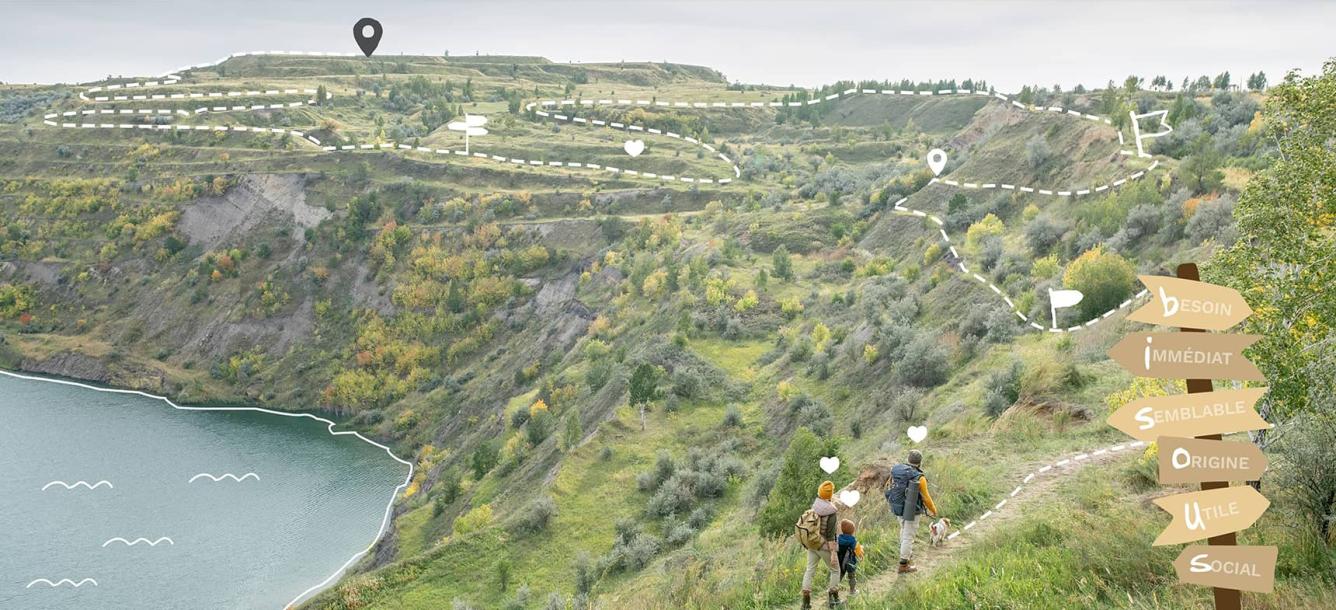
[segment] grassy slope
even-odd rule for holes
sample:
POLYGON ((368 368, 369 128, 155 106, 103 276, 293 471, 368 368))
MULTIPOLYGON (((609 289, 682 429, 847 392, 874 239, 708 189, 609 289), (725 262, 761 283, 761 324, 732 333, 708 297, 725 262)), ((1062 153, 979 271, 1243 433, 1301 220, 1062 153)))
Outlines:
MULTIPOLYGON (((1115 318, 1071 339, 1031 333, 953 360, 948 381, 927 391, 916 415, 902 419, 890 401, 905 390, 890 365, 862 362, 859 336, 873 327, 862 298, 853 307, 832 303, 834 295, 863 294, 878 282, 898 277, 921 302, 917 325, 958 347, 955 324, 973 304, 1000 305, 992 293, 923 255, 939 239, 927 221, 866 209, 849 193, 842 207, 827 207, 826 193, 798 196, 797 187, 822 172, 867 172, 866 191, 920 169, 923 150, 956 139, 954 179, 1056 184, 1099 183, 1146 166, 1119 156, 1113 130, 1060 116, 1030 115, 986 99, 872 97, 841 101, 819 127, 776 125, 770 111, 703 112, 714 140, 746 148, 740 159, 793 158, 784 170, 749 169, 749 180, 721 188, 645 192, 591 211, 575 204, 647 184, 557 169, 517 169, 477 160, 375 152, 325 156, 278 140, 190 134, 141 162, 134 151, 159 139, 129 134, 5 126, 0 132, 3 177, 123 177, 131 166, 143 182, 189 176, 288 173, 322 176, 306 185, 308 202, 344 213, 352 197, 411 178, 439 199, 528 190, 536 203, 519 216, 497 219, 507 226, 542 220, 557 226, 545 243, 572 253, 573 261, 531 273, 539 283, 557 282, 612 248, 632 258, 707 254, 734 283, 730 300, 755 285, 755 270, 771 268, 769 252, 781 242, 795 253, 795 281, 771 280, 734 339, 700 326, 685 334, 683 351, 724 380, 696 397, 649 411, 644 432, 617 379, 600 392, 586 388, 558 414, 582 417, 584 443, 565 451, 550 437, 511 468, 464 480, 458 499, 436 506, 441 476, 467 470, 470 451, 488 438, 503 442, 524 434, 508 425, 510 414, 531 404, 543 378, 579 383, 592 364, 583 351, 589 340, 549 346, 533 341, 551 328, 531 319, 503 332, 476 354, 439 368, 461 387, 418 390, 353 422, 413 454, 429 444, 444 451, 425 468, 418 493, 400 503, 386 563, 367 567, 312 603, 315 608, 436 608, 457 599, 488 608, 506 605, 525 584, 535 607, 552 591, 566 599, 577 590, 571 564, 584 552, 596 558, 612 547, 617 519, 634 518, 657 536, 670 524, 644 515, 651 494, 637 490, 636 475, 651 469, 661 449, 680 459, 694 446, 727 451, 747 466, 708 507, 713 516, 689 542, 661 553, 643 570, 602 574, 592 591, 605 607, 768 608, 791 604, 802 562, 793 543, 755 537, 753 486, 771 470, 795 422, 774 390, 785 379, 828 407, 844 446, 841 457, 853 467, 902 454, 904 426, 924 422, 933 432, 923 446, 943 510, 962 523, 985 512, 1028 470, 1057 456, 1117 441, 1101 420, 1104 396, 1128 382, 1101 354, 1128 327, 1115 318), (713 199, 725 205, 681 221, 681 246, 637 251, 594 225, 595 213, 646 214, 704 210, 713 199), (1057 414, 1023 409, 995 422, 981 411, 991 377, 1017 359, 1036 371, 1036 402, 1058 404, 1057 414), (809 332, 818 320, 850 337, 831 351, 829 377, 773 349, 809 332), (538 494, 551 495, 558 512, 545 532, 520 536, 509 524, 538 494), (1037 170, 1018 163, 1019 153, 1036 135, 1075 155, 1037 170), (484 504, 491 504, 496 520, 479 531, 452 535, 452 519, 484 504), (873 277, 837 270, 846 258, 862 269, 875 256, 891 260, 894 270, 873 277), (780 301, 801 298, 807 310, 791 321, 779 314, 780 301), (1076 385, 1053 382, 1071 362, 1085 381, 1076 385), (516 381, 513 370, 542 362, 540 378, 516 381), (350 183, 350 168, 366 163, 368 185, 350 183), (729 404, 741 414, 741 427, 722 426, 729 404), (510 586, 500 592, 497 563, 509 564, 510 586), (730 239, 737 239, 741 254, 726 255, 730 239), (410 409, 415 423, 396 427, 410 409)), ((173 310, 244 321, 250 286, 270 276, 288 286, 294 308, 306 294, 330 300, 334 311, 306 344, 273 358, 253 380, 223 381, 204 372, 216 362, 178 355, 166 337, 134 333, 137 302, 115 283, 43 288, 52 328, 18 335, 14 322, 2 323, 7 348, 37 360, 69 350, 108 360, 113 370, 148 370, 166 380, 164 390, 194 400, 243 400, 285 406, 310 405, 335 371, 350 367, 359 304, 346 300, 365 261, 366 244, 339 245, 330 222, 316 230, 314 245, 277 248, 271 263, 247 266, 233 283, 196 305, 179 279, 196 263, 190 259, 150 264, 155 243, 139 246, 114 260, 173 310), (313 286, 281 261, 291 253, 327 263, 341 273, 328 286, 313 286)), ((1201 601, 1201 591, 1175 586, 1165 550, 1150 551, 1146 542, 1165 519, 1126 474, 1092 471, 1061 490, 1062 504, 980 541, 928 582, 861 602, 867 607, 1013 607, 1019 598, 1058 606, 1185 607, 1201 601)), ((191 90, 327 86, 336 98, 331 107, 276 112, 267 117, 208 115, 197 122, 265 125, 276 122, 315 132, 333 120, 338 138, 374 141, 380 118, 389 126, 421 121, 416 112, 389 112, 356 91, 422 74, 490 92, 513 89, 541 98, 560 98, 578 69, 585 72, 577 96, 769 101, 781 90, 725 91, 722 80, 705 69, 657 64, 570 66, 523 58, 419 58, 384 62, 385 75, 361 61, 242 57, 219 71, 197 71, 191 90)), ((708 309, 686 294, 648 297, 613 275, 580 282, 575 296, 611 323, 600 336, 633 363, 669 341, 681 314, 708 309)), ((601 163, 623 162, 619 133, 508 117, 504 99, 488 93, 466 109, 492 116, 496 130, 474 146, 507 155, 601 163)), ((1024 207, 1075 224, 1091 201, 969 193, 972 205, 990 203, 1006 225, 1007 250, 1024 253, 1024 207)), ((895 530, 880 498, 869 496, 859 506, 868 578, 892 566, 895 530)), ((648 139, 652 148, 637 163, 651 171, 718 173, 723 167, 680 142, 648 139)), ((99 236, 91 230, 117 216, 106 212, 79 218, 89 236, 65 240, 61 255, 42 255, 71 275, 94 261, 99 236)), ((1299 562, 1283 573, 1275 608, 1332 601, 1299 562)), ((1210 247, 1178 241, 1139 249, 1133 263, 1143 272, 1178 257, 1198 257, 1210 247)), ((915 192, 905 205, 941 214, 955 190, 938 184, 915 192)), ((464 235, 478 220, 431 220, 399 219, 414 229, 464 235)), ((370 276, 382 295, 410 277, 401 266, 370 276)), ((994 278, 1013 296, 1034 290, 1035 279, 1023 274, 994 278)), ((124 194, 124 207, 164 209, 189 203, 124 194)), ((1258 536, 1298 548, 1275 518, 1256 531, 1258 536)), ((458 138, 442 129, 421 137, 424 146, 456 147, 458 138)), ((37 230, 58 225, 35 213, 23 221, 37 230)), ((0 197, 0 204, 16 210, 22 188, 0 197)), ((254 248, 256 235, 235 245, 254 248)))

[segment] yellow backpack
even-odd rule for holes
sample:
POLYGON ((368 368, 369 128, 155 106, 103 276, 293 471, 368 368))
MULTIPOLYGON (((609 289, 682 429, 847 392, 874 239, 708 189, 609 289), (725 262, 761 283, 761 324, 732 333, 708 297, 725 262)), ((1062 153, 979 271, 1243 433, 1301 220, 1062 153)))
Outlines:
POLYGON ((813 509, 808 509, 801 514, 795 526, 795 536, 798 542, 805 548, 811 550, 818 550, 826 541, 822 534, 821 527, 821 518, 813 509))

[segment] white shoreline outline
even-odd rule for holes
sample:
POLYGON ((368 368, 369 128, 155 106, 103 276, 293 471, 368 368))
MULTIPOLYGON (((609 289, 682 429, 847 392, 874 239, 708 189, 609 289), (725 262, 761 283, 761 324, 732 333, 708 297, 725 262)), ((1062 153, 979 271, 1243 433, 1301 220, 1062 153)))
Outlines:
MULTIPOLYGON (((292 608, 327 587, 354 563, 367 554, 381 541, 388 527, 394 504, 400 492, 410 484, 415 471, 415 465, 396 456, 389 447, 369 439, 356 431, 335 431, 336 422, 308 413, 286 412, 256 407, 207 407, 181 406, 164 397, 137 390, 104 388, 74 381, 26 375, 0 369, 0 375, 23 380, 46 382, 110 393, 136 395, 164 402, 175 409, 184 411, 257 412, 287 417, 311 419, 326 424, 330 436, 350 435, 382 450, 394 460, 409 467, 409 471, 403 482, 395 488, 386 506, 378 533, 368 546, 351 557, 332 574, 319 583, 303 591, 284 606, 285 610, 292 608)), ((28 585, 41 581, 51 582, 45 579, 39 579, 28 585)))

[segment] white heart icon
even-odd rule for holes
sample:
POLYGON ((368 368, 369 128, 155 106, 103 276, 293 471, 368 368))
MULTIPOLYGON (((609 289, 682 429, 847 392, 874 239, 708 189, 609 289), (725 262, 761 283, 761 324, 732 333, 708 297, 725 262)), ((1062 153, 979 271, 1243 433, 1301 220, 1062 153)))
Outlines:
POLYGON ((916 443, 922 442, 926 437, 928 433, 928 430, 926 426, 912 426, 907 429, 907 434, 911 440, 912 440, 916 443))
POLYGON ((627 140, 624 144, 624 150, 633 157, 639 156, 645 150, 645 143, 641 140, 627 140))
POLYGON ((840 467, 840 461, 838 457, 822 457, 820 460, 820 466, 822 470, 829 474, 834 473, 840 467))
POLYGON ((842 490, 839 494, 839 501, 847 507, 852 507, 858 503, 861 498, 860 491, 851 489, 849 490, 842 490))

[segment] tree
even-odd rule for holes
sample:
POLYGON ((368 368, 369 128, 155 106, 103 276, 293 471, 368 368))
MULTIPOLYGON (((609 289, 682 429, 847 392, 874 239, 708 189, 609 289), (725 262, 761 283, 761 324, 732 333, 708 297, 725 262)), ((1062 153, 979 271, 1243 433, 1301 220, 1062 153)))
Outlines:
POLYGON ((486 441, 476 448, 471 457, 471 465, 474 475, 474 481, 480 480, 497 465, 499 458, 499 451, 494 441, 486 441))
POLYGON ((1093 318, 1115 307, 1130 296, 1134 287, 1135 273, 1131 265, 1117 253, 1104 251, 1102 246, 1096 246, 1082 254, 1068 266, 1063 278, 1063 286, 1080 291, 1084 296, 1080 304, 1081 312, 1085 318, 1093 318))
POLYGON ((642 431, 645 426, 645 405, 658 397, 658 369, 649 363, 641 363, 634 371, 630 381, 630 403, 639 407, 642 431))
POLYGON ((1247 85, 1250 90, 1257 91, 1262 91, 1266 89, 1267 83, 1267 78, 1264 72, 1260 71, 1249 76, 1247 81, 1247 85))
POLYGON ((1219 189, 1223 182, 1223 173, 1219 168, 1223 162, 1223 155, 1216 149, 1209 134, 1202 134, 1194 144, 1192 153, 1181 165, 1179 171, 1187 180, 1194 193, 1200 194, 1219 189))
POLYGON ((34 305, 33 289, 23 285, 5 283, 0 285, 0 319, 7 318, 14 318, 31 310, 34 305))
MULTIPOLYGON (((1336 275, 1336 257, 1332 257, 1332 232, 1336 224, 1336 152, 1330 144, 1336 136, 1336 60, 1326 62, 1321 75, 1307 78, 1291 73, 1284 82, 1271 88, 1262 116, 1277 150, 1273 163, 1249 180, 1233 210, 1240 234, 1233 246, 1217 255, 1204 269, 1206 281, 1233 287, 1243 294, 1254 311, 1240 331, 1263 337, 1245 352, 1265 374, 1270 388, 1259 404, 1259 412, 1283 431, 1293 416, 1332 407, 1315 403, 1308 389, 1322 382, 1313 378, 1314 364, 1322 354, 1336 348, 1331 336, 1336 330, 1336 292, 1330 288, 1336 275)), ((1256 443, 1265 447, 1269 438, 1265 430, 1253 436, 1256 443)))
POLYGON ((1215 77, 1215 78, 1212 82, 1212 88, 1219 90, 1226 90, 1229 88, 1231 79, 1229 71, 1225 71, 1215 77))
POLYGON ((848 479, 847 470, 843 463, 835 473, 827 474, 819 468, 819 458, 837 456, 839 452, 839 442, 835 437, 819 438, 807 428, 798 428, 793 434, 784 455, 779 473, 757 517, 757 521, 761 534, 769 536, 781 536, 791 533, 793 525, 816 496, 818 486, 823 480, 842 481, 848 479))
POLYGON ((793 276, 792 260, 788 250, 785 245, 781 245, 773 251, 772 256, 773 275, 783 280, 791 280, 793 276))
POLYGON ((566 450, 570 450, 578 446, 583 437, 583 432, 578 413, 573 413, 567 417, 562 440, 566 450))

